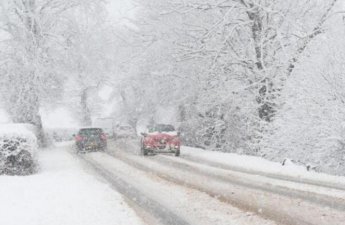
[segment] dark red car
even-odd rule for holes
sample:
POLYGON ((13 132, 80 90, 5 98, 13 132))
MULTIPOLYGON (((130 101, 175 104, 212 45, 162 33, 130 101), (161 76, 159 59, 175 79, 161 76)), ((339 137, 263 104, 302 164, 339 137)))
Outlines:
POLYGON ((78 152, 93 151, 101 150, 103 151, 106 149, 107 145, 107 138, 105 134, 101 128, 82 128, 75 137, 75 141, 77 148, 78 152))
POLYGON ((141 150, 143 155, 148 155, 149 152, 155 153, 164 152, 174 153, 176 157, 180 155, 180 149, 181 143, 180 139, 179 134, 175 129, 174 126, 165 124, 158 124, 150 128, 148 133, 142 133, 143 137, 141 143, 141 150))

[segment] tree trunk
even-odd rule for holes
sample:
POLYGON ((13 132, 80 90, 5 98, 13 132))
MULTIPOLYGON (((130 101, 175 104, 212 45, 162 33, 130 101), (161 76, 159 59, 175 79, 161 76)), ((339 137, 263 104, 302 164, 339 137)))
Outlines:
POLYGON ((13 122, 18 123, 28 123, 33 125, 37 128, 36 133, 38 141, 39 147, 46 147, 47 143, 44 133, 41 117, 39 111, 40 107, 39 94, 36 86, 35 79, 35 75, 33 71, 28 75, 18 76, 19 80, 15 80, 10 83, 11 86, 14 85, 19 88, 11 91, 10 101, 8 105, 8 109, 12 118, 13 122))
POLYGON ((80 100, 81 108, 82 120, 81 122, 83 126, 90 126, 92 125, 91 114, 88 104, 88 94, 89 90, 90 89, 86 88, 82 91, 80 100))
POLYGON ((257 98, 257 102, 259 105, 258 110, 258 114, 261 119, 270 122, 275 114, 274 104, 272 102, 271 91, 273 88, 273 84, 270 80, 265 74, 265 66, 261 44, 263 28, 263 22, 261 13, 258 7, 251 3, 246 3, 245 1, 241 1, 242 4, 248 8, 247 13, 249 20, 252 21, 251 31, 253 40, 256 60, 255 64, 258 72, 263 76, 259 90, 257 98))

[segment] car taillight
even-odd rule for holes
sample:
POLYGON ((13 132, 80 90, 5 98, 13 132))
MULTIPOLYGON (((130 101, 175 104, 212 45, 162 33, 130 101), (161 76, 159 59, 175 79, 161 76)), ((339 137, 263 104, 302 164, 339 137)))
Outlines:
POLYGON ((107 138, 105 134, 103 132, 100 136, 101 140, 106 140, 107 138))
POLYGON ((78 134, 75 138, 77 142, 79 142, 83 140, 83 137, 79 135, 78 134))

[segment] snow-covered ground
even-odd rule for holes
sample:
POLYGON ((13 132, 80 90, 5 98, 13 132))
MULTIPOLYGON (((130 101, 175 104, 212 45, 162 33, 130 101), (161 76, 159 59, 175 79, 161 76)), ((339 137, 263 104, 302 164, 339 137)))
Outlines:
POLYGON ((326 174, 322 173, 318 173, 313 171, 309 171, 303 166, 292 164, 288 164, 283 166, 279 163, 270 161, 259 157, 245 155, 241 155, 232 153, 226 153, 214 151, 209 151, 197 148, 183 146, 181 150, 181 156, 184 157, 199 160, 201 160, 205 163, 217 163, 221 166, 229 166, 230 168, 237 169, 252 173, 260 173, 264 174, 277 175, 277 176, 294 178, 301 181, 306 180, 312 182, 332 185, 343 186, 345 189, 345 177, 326 174))
MULTIPOLYGON (((225 199, 232 204, 238 204, 250 211, 257 212, 280 223, 281 222, 292 224, 343 224, 345 214, 343 212, 345 192, 329 188, 272 178, 255 174, 239 172, 207 165, 201 160, 195 162, 189 158, 185 159, 169 155, 161 154, 145 157, 125 153, 128 152, 133 153, 138 151, 138 147, 133 140, 123 140, 123 143, 116 142, 108 146, 108 152, 118 158, 142 171, 158 176, 186 187, 191 187, 221 199, 225 199)), ((196 157, 200 154, 204 156, 204 160, 216 162, 216 165, 231 165, 231 161, 224 160, 223 162, 218 162, 212 158, 224 158, 232 156, 226 153, 215 156, 212 151, 204 151, 200 149, 193 149, 197 152, 183 151, 187 147, 182 147, 182 156, 196 157)), ((93 159, 108 167, 118 167, 121 163, 110 160, 112 162, 106 162, 105 155, 94 154, 93 159)), ((150 193, 153 189, 154 197, 158 196, 158 190, 164 190, 160 186, 156 192, 155 188, 149 187, 150 193)), ((169 188, 174 197, 178 196, 171 184, 169 188)), ((252 161, 256 162, 258 166, 261 159, 253 157, 252 161)), ((144 175, 136 175, 135 179, 137 183, 144 175)), ((237 155, 242 161, 246 161, 246 156, 237 155)), ((124 172, 127 179, 129 176, 129 167, 124 172)), ((140 187, 143 188, 143 184, 147 184, 150 182, 140 182, 140 187)), ((242 168, 245 168, 246 164, 242 164, 242 168)), ((175 208, 182 209, 181 205, 175 208)), ((199 201, 195 197, 194 202, 199 201)), ((190 219, 192 214, 188 214, 190 219)))
POLYGON ((120 194, 115 191, 109 186, 96 178, 83 169, 83 165, 78 159, 68 152, 69 145, 41 151, 38 156, 40 167, 40 172, 34 175, 22 177, 4 176, 0 176, 0 224, 3 225, 103 225, 131 225, 142 224, 141 220, 135 213, 126 203, 120 194))
MULTIPOLYGON (((117 179, 123 180, 129 184, 133 188, 141 192, 149 204, 152 201, 159 203, 164 211, 169 211, 177 215, 176 219, 181 219, 191 225, 197 224, 202 225, 275 225, 276 223, 252 212, 246 210, 242 210, 230 205, 210 196, 206 193, 186 186, 177 184, 163 179, 156 174, 154 169, 148 172, 144 169, 139 169, 105 153, 95 152, 96 153, 85 154, 85 158, 91 163, 101 167, 106 171, 112 174, 117 179)), ((138 159, 144 160, 150 168, 155 165, 147 159, 139 156, 134 156, 138 159)), ((158 167, 167 175, 170 174, 162 167, 158 167)), ((171 174, 177 171, 170 170, 171 174)), ((181 223, 175 222, 171 224, 179 224, 181 223)), ((217 182, 212 185, 218 186, 217 182)), ((204 182, 201 178, 200 182, 204 182)))
MULTIPOLYGON (((217 151, 203 150, 204 149, 182 146, 181 149, 181 157, 187 159, 196 161, 213 166, 218 166, 221 168, 226 168, 254 174, 272 176, 278 178, 303 182, 335 187, 344 187, 341 189, 345 189, 345 177, 326 174, 313 171, 307 171, 305 166, 298 165, 291 163, 287 163, 284 166, 280 163, 274 162, 260 157, 221 152, 217 151)), ((138 140, 130 139, 124 139, 116 142, 115 144, 126 151, 136 154, 140 154, 140 144, 138 140)))

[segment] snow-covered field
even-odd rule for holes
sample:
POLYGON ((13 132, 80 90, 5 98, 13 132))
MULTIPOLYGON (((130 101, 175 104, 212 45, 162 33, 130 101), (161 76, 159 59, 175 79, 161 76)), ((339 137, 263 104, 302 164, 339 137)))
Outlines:
POLYGON ((39 153, 38 158, 40 166, 40 172, 35 175, 23 177, 0 176, 0 224, 3 225, 134 225, 142 223, 133 210, 127 205, 122 196, 112 189, 106 184, 96 178, 83 169, 83 165, 78 159, 68 152, 68 146, 44 150, 39 153))

